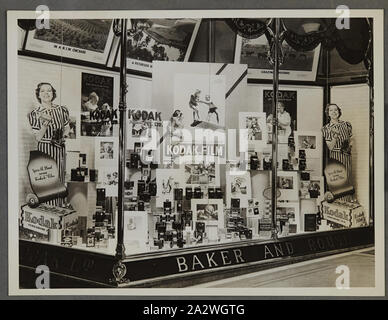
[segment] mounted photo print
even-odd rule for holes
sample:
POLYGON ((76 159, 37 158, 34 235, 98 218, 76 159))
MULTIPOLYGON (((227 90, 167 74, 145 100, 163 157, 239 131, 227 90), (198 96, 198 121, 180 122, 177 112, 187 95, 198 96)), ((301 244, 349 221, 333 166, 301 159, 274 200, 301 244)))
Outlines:
POLYGON ((113 34, 112 26, 113 20, 111 19, 49 19, 50 29, 37 29, 27 34, 26 50, 38 52, 43 54, 47 54, 91 62, 91 63, 106 64, 112 46, 113 34))
POLYGON ((295 149, 295 153, 298 157, 300 149, 305 151, 306 158, 319 158, 322 153, 322 135, 320 131, 316 132, 310 131, 295 131, 294 133, 295 149))
MULTIPOLYGON (((235 55, 235 63, 246 64, 248 65, 248 78, 253 79, 273 79, 272 66, 269 59, 270 53, 270 46, 265 35, 262 35, 261 37, 253 39, 247 39, 237 35, 235 55)), ((319 59, 320 49, 320 44, 313 50, 305 52, 298 52, 293 49, 284 41, 283 44, 284 62, 280 65, 279 76, 279 80, 308 81, 315 81, 316 77, 319 59)))
POLYGON ((212 225, 216 225, 219 229, 225 227, 224 209, 223 200, 221 199, 191 199, 191 209, 193 213, 193 225, 195 226, 196 222, 201 222, 205 223, 205 226, 212 225))
POLYGON ((199 186, 203 185, 204 186, 220 186, 220 166, 213 162, 214 163, 191 164, 187 164, 183 167, 185 167, 185 185, 199 186))
POLYGON ((176 74, 174 78, 174 112, 178 110, 182 111, 183 124, 186 129, 197 127, 214 130, 223 128, 225 125, 225 77, 221 75, 210 75, 191 74, 176 74))
POLYGON ((105 167, 107 168, 102 168, 98 169, 98 177, 97 188, 104 188, 106 193, 106 196, 111 197, 117 197, 118 195, 118 170, 117 168, 113 168, 105 167))
POLYGON ((277 180, 277 187, 280 192, 280 197, 279 195, 278 200, 293 201, 297 201, 298 199, 299 185, 298 176, 298 172, 278 171, 277 180))
MULTIPOLYGON (((188 61, 199 27, 201 19, 180 18, 176 19, 128 19, 127 61, 127 68, 129 69, 151 73, 153 61, 180 61, 178 62, 188 61)), ((118 68, 120 65, 120 48, 115 56, 117 56, 115 64, 118 68)))
POLYGON ((299 200, 298 202, 294 202, 278 203, 277 208, 276 222, 280 225, 281 236, 287 236, 293 234, 299 233, 301 231, 300 216, 300 209, 299 200))
POLYGON ((95 139, 95 167, 98 169, 104 167, 118 168, 118 138, 105 137, 103 138, 99 137, 95 139))
POLYGON ((268 136, 266 120, 266 114, 263 112, 239 112, 239 122, 240 134, 244 134, 242 140, 248 140, 248 151, 260 151, 267 146, 268 136))
POLYGON ((156 169, 156 178, 157 190, 156 203, 156 207, 163 207, 163 203, 168 200, 172 203, 172 206, 174 206, 174 189, 179 188, 184 188, 185 184, 185 177, 184 173, 182 169, 156 169))
POLYGON ((240 199, 240 208, 248 207, 248 200, 252 198, 251 180, 250 171, 226 171, 226 207, 229 208, 231 207, 231 200, 236 198, 240 199))

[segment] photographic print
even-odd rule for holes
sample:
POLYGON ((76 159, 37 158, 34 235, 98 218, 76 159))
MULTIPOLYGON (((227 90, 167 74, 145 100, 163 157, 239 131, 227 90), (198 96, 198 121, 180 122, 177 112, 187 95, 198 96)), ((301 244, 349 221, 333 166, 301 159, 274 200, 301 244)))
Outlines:
POLYGON ((102 137, 95 137, 95 167, 98 169, 102 167, 106 167, 117 168, 118 166, 118 138, 102 137))
POLYGON ((307 158, 319 158, 322 151, 322 135, 320 131, 313 132, 311 131, 295 131, 294 133, 295 149, 295 153, 298 157, 300 150, 304 150, 307 158))
POLYGON ((113 108, 113 77, 110 77, 86 73, 82 73, 81 104, 81 136, 104 136, 108 137, 113 136, 114 130, 114 126, 118 124, 118 110, 113 108))
MULTIPOLYGON (((174 137, 177 145, 182 142, 193 143, 193 128, 207 129, 212 130, 211 134, 217 136, 219 144, 224 144, 226 139, 225 128, 225 122, 228 115, 227 110, 234 110, 241 102, 246 97, 247 81, 246 75, 247 69, 246 65, 225 64, 217 63, 184 63, 173 62, 155 61, 153 65, 152 88, 152 100, 153 108, 159 108, 165 110, 171 110, 171 116, 167 115, 175 125, 176 131, 174 137), (210 101, 206 101, 206 95, 209 95, 210 101), (197 123, 199 118, 202 123, 197 123), (199 100, 207 103, 199 103, 199 100), (185 135, 186 130, 189 134, 185 135), (192 100, 190 96, 194 96, 192 100), (214 108, 210 103, 214 104, 214 108)), ((200 136, 198 142, 203 143, 203 136, 200 136)), ((205 138, 210 136, 207 134, 205 138)))
MULTIPOLYGON (((294 130, 297 130, 297 91, 279 90, 278 97, 279 100, 277 109, 278 115, 278 142, 281 144, 287 144, 289 136, 291 135, 294 130)), ((272 106, 273 90, 263 90, 263 110, 266 114, 267 120, 267 127, 269 140, 269 144, 272 140, 272 106)))
POLYGON ((222 199, 191 199, 191 209, 193 213, 193 226, 197 222, 201 222, 205 223, 205 226, 212 225, 217 225, 220 229, 225 227, 224 215, 224 211, 223 213, 224 208, 222 199))
POLYGON ((289 202, 285 203, 278 203, 277 208, 277 213, 276 218, 277 222, 280 227, 281 232, 280 236, 286 236, 297 233, 301 231, 300 218, 299 202, 289 202))
POLYGON ((213 162, 213 163, 189 164, 184 164, 185 170, 185 185, 195 185, 216 186, 220 186, 220 180, 219 165, 213 162))
POLYGON ((268 136, 266 120, 266 113, 252 112, 249 113, 245 112, 239 112, 239 128, 244 129, 239 133, 244 135, 243 140, 248 140, 248 151, 261 151, 266 145, 268 140, 268 136))
POLYGON ((156 207, 163 207, 163 203, 168 200, 172 202, 172 207, 174 207, 174 188, 184 188, 185 184, 185 177, 183 169, 156 169, 156 178, 157 190, 156 203, 156 207))
POLYGON ((298 199, 299 188, 298 173, 296 172, 278 171, 277 180, 277 187, 280 192, 280 197, 279 195, 278 200, 293 201, 297 201, 298 199))
POLYGON ((105 167, 107 168, 102 168, 98 169, 98 177, 97 188, 104 188, 106 193, 107 198, 108 197, 117 197, 118 195, 118 170, 115 168, 111 168, 105 167))
POLYGON ((46 54, 50 54, 69 58, 103 64, 107 62, 108 57, 111 47, 113 38, 112 19, 49 19, 50 29, 41 28, 28 33, 26 45, 26 49, 46 54))
POLYGON ((179 109, 182 113, 182 119, 184 127, 188 129, 192 127, 197 127, 213 129, 219 129, 225 126, 225 77, 220 75, 209 75, 185 74, 177 74, 174 78, 174 112, 179 109))
MULTIPOLYGON (((177 61, 182 62, 188 60, 200 23, 200 19, 180 18, 178 19, 130 19, 129 24, 127 46, 127 68, 140 71, 148 72, 152 72, 152 65, 153 61, 177 61)), ((116 66, 120 66, 120 54, 117 53, 116 66)))
POLYGON ((248 207, 248 199, 252 198, 251 183, 251 177, 249 171, 226 171, 226 206, 228 209, 231 205, 231 198, 240 198, 240 207, 245 208, 243 207, 248 207))
MULTIPOLYGON (((235 63, 248 64, 248 77, 252 79, 273 79, 272 68, 273 68, 269 61, 270 50, 270 46, 265 35, 262 36, 254 39, 247 39, 237 35, 235 57, 235 63)), ((309 81, 315 81, 317 72, 320 49, 320 44, 312 51, 299 52, 293 49, 285 41, 283 43, 284 62, 280 65, 279 76, 280 80, 309 81)))
POLYGON ((100 144, 100 159, 114 159, 114 153, 113 149, 114 145, 113 142, 109 141, 101 141, 100 144))

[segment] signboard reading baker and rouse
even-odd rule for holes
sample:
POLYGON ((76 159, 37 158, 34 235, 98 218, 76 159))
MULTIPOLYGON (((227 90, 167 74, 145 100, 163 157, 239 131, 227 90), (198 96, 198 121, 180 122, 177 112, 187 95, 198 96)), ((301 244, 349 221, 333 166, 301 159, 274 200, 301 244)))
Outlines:
POLYGON ((152 278, 176 274, 182 275, 186 273, 207 270, 214 270, 221 267, 236 266, 259 261, 270 261, 274 259, 293 257, 316 254, 328 251, 338 250, 365 245, 373 243, 373 228, 361 228, 357 229, 333 231, 329 233, 313 233, 302 236, 290 237, 286 239, 274 242, 258 243, 221 249, 205 250, 192 253, 185 253, 164 257, 141 261, 131 262, 126 263, 127 269, 131 270, 130 281, 140 280, 146 278, 146 274, 152 274, 152 278))
MULTIPOLYGON (((185 250, 173 254, 155 257, 149 257, 145 256, 141 259, 129 259, 123 261, 127 270, 125 277, 131 282, 152 279, 160 277, 189 274, 194 277, 197 271, 214 271, 222 267, 243 266, 248 263, 272 261, 281 259, 318 254, 331 251, 335 252, 346 249, 374 244, 374 234, 373 227, 360 228, 346 229, 322 233, 314 232, 305 235, 290 237, 279 241, 231 246, 227 248, 220 248, 216 247, 189 252, 185 250)), ((40 243, 20 240, 20 265, 31 269, 40 264, 47 264, 51 271, 70 281, 68 276, 111 285, 113 266, 116 262, 113 256, 102 255, 79 250, 60 247, 40 243)))

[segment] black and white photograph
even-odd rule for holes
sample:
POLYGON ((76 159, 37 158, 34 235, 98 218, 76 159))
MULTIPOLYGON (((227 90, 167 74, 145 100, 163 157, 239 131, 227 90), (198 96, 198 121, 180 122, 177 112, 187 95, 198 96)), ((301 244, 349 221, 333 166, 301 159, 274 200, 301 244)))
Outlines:
POLYGON ((113 146, 114 148, 114 143, 110 141, 101 141, 100 144, 100 159, 114 159, 114 153, 113 146))
POLYGON ((226 207, 230 209, 232 199, 236 198, 240 198, 240 207, 248 207, 248 199, 252 198, 251 179, 249 172, 245 171, 236 171, 232 170, 230 171, 226 171, 226 207))
POLYGON ((225 123, 225 94, 226 90, 225 85, 225 80, 224 76, 214 75, 177 74, 174 79, 174 112, 177 110, 182 109, 183 117, 183 123, 186 128, 201 126, 201 128, 218 129, 223 127, 225 123))
POLYGON ((248 140, 248 151, 255 152, 263 151, 261 150, 267 145, 268 139, 268 133, 267 128, 266 115, 264 112, 260 113, 251 113, 239 112, 239 121, 240 135, 244 135, 243 136, 242 140, 248 140))
POLYGON ((293 177, 288 177, 278 176, 278 185, 279 189, 293 189, 293 177))
POLYGON ((299 178, 300 180, 298 173, 293 171, 279 171, 281 170, 277 171, 277 189, 279 190, 278 199, 278 200, 287 201, 297 201, 299 197, 299 178))
POLYGON ((214 162, 213 163, 191 164, 184 164, 185 170, 185 185, 199 185, 216 186, 220 186, 220 180, 219 165, 214 162))
POLYGON ((289 236, 291 234, 300 232, 301 228, 299 214, 298 216, 299 207, 299 203, 288 202, 284 203, 278 205, 277 212, 277 223, 280 230, 280 236, 283 237, 289 236))
POLYGON ((224 217, 224 211, 223 213, 224 208, 222 200, 214 199, 203 200, 197 199, 193 199, 191 202, 191 209, 193 213, 193 218, 194 226, 198 222, 203 222, 206 227, 210 225, 214 225, 218 226, 218 229, 224 228, 225 224, 224 217))
POLYGON ((286 296, 367 297, 384 295, 384 177, 383 10, 350 10, 348 28, 338 28, 335 10, 166 10, 104 11, 50 11, 51 29, 42 30, 33 25, 36 11, 7 11, 7 47, 8 81, 6 122, 8 178, 8 247, 9 292, 11 296, 121 295, 125 297, 179 296, 282 297, 286 296), (350 272, 336 273, 337 266, 347 266, 350 272), (42 266, 48 273, 37 272, 42 266))
MULTIPOLYGON (((179 19, 130 19, 129 22, 127 46, 127 60, 128 68, 141 71, 152 72, 152 61, 176 61, 180 62, 187 61, 192 49, 200 23, 200 19, 181 18, 179 19)), ((119 54, 115 65, 119 66, 120 62, 119 54)))
POLYGON ((298 157, 301 152, 305 155, 306 158, 320 159, 319 158, 322 151, 322 133, 319 131, 304 131, 298 130, 300 131, 295 131, 294 135, 295 147, 295 153, 298 157))
POLYGON ((95 150, 95 165, 96 169, 100 169, 98 168, 103 167, 117 168, 118 164, 118 139, 114 137, 111 138, 107 137, 103 138, 99 137, 94 138, 95 150))
POLYGON ((37 29, 33 32, 28 33, 26 44, 26 49, 39 52, 43 54, 49 54, 102 64, 106 64, 112 44, 113 36, 112 25, 113 19, 49 19, 49 28, 45 28, 37 29))

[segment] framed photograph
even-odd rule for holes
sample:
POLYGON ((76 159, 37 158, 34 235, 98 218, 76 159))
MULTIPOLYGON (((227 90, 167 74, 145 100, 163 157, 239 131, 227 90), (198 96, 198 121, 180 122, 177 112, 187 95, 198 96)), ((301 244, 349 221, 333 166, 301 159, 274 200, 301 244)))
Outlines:
POLYGON ((276 219, 280 225, 282 232, 285 236, 300 232, 301 230, 300 218, 299 209, 299 202, 286 202, 284 203, 278 203, 277 208, 277 212, 276 219))
POLYGON ((69 58, 101 64, 106 64, 112 45, 114 35, 112 27, 113 19, 49 19, 50 29, 38 29, 28 33, 25 49, 36 52, 69 58))
POLYGON ((193 213, 193 226, 197 222, 201 222, 205 223, 205 226, 216 225, 220 229, 225 227, 224 213, 223 208, 224 210, 223 199, 191 199, 191 209, 193 213))
MULTIPOLYGON (((235 63, 244 64, 248 64, 248 78, 253 79, 273 79, 272 65, 270 63, 268 58, 270 53, 270 46, 265 35, 262 36, 254 39, 247 39, 237 36, 236 42, 235 59, 235 63)), ((292 49, 285 41, 283 42, 284 62, 280 65, 279 76, 279 80, 306 81, 315 81, 317 72, 320 50, 320 44, 314 50, 305 52, 299 52, 292 49)))
POLYGON ((252 198, 251 184, 251 180, 250 171, 226 171, 226 207, 229 208, 231 207, 231 200, 236 198, 240 199, 240 208, 248 208, 248 200, 252 198))
POLYGON ((262 112, 239 112, 239 122, 240 134, 243 134, 242 141, 248 141, 248 151, 259 151, 263 149, 266 145, 268 141, 268 136, 266 120, 266 113, 262 112))
POLYGON ((280 192, 280 197, 279 195, 278 200, 291 201, 296 201, 299 199, 298 196, 299 188, 298 173, 296 172, 282 171, 278 171, 277 180, 277 187, 280 192))
MULTIPOLYGON (((188 61, 200 24, 201 19, 181 18, 175 19, 130 19, 128 26, 127 55, 127 68, 139 71, 152 73, 152 65, 154 60, 163 61, 176 61, 181 62, 188 61)), ((115 64, 116 68, 120 66, 120 49, 117 51, 115 64)))
POLYGON ((112 137, 95 137, 95 168, 98 169, 103 167, 118 168, 118 138, 112 137))
POLYGON ((297 158, 299 154, 299 150, 304 150, 307 158, 320 158, 322 154, 322 135, 320 132, 306 131, 294 131, 295 150, 295 154, 297 158))

